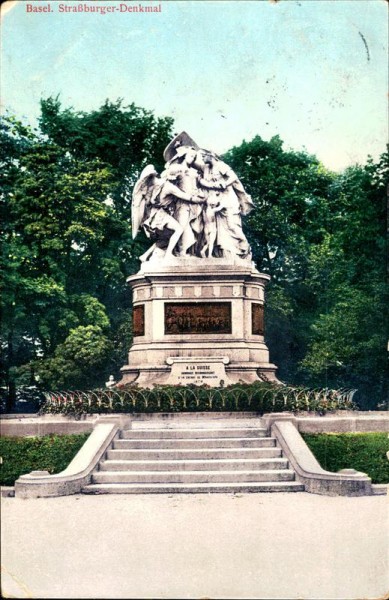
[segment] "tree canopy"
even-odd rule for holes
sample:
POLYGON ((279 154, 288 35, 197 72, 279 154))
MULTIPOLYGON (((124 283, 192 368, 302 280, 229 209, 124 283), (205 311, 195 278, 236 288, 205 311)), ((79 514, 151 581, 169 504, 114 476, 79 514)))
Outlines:
POLYGON ((58 99, 49 99, 42 101, 39 131, 34 131, 13 117, 3 118, 0 132, 3 142, 2 167, 2 232, 3 242, 2 263, 4 278, 2 346, 5 382, 9 390, 9 406, 15 398, 15 385, 38 382, 41 387, 56 389, 101 385, 111 372, 116 372, 125 359, 131 339, 131 322, 125 278, 137 269, 139 255, 144 249, 141 242, 132 241, 130 226, 131 185, 148 162, 160 163, 163 149, 172 138, 172 119, 156 118, 153 114, 133 105, 126 107, 119 101, 115 103, 106 102, 99 110, 88 113, 75 112, 71 109, 62 110, 58 99))
MULTIPOLYGON (((17 387, 30 382, 43 389, 83 389, 101 386, 111 373, 118 375, 131 342, 131 307, 124 279, 139 269, 138 257, 145 249, 145 239, 132 240, 130 226, 131 190, 142 168, 151 162, 159 172, 163 167, 163 150, 173 136, 173 120, 135 106, 107 100, 99 109, 85 113, 62 107, 58 97, 42 100, 39 128, 34 130, 11 115, 1 119, 1 162, 3 313, 2 344, 4 388, 8 395, 8 409, 12 408, 17 387)), ((223 158, 236 171, 253 200, 256 208, 246 220, 245 228, 258 269, 271 275, 266 307, 266 340, 282 381, 292 384, 358 388, 360 404, 369 409, 384 401, 388 391, 386 346, 388 335, 387 327, 386 220, 385 189, 388 170, 388 152, 376 163, 370 159, 363 165, 356 165, 339 174, 328 171, 313 155, 284 149, 280 137, 265 141, 258 136, 228 151, 223 158)))
POLYGON ((339 174, 328 171, 316 158, 305 153, 283 150, 281 141, 277 136, 266 143, 258 136, 248 143, 244 142, 226 154, 225 159, 234 168, 253 197, 256 208, 248 220, 249 236, 259 270, 269 273, 272 277, 267 296, 267 341, 274 361, 279 367, 279 377, 291 383, 304 383, 313 386, 344 387, 359 389, 356 397, 362 406, 369 407, 387 401, 388 387, 387 353, 388 327, 388 294, 386 266, 386 186, 389 166, 388 153, 383 154, 376 165, 370 158, 364 166, 356 165, 339 174))

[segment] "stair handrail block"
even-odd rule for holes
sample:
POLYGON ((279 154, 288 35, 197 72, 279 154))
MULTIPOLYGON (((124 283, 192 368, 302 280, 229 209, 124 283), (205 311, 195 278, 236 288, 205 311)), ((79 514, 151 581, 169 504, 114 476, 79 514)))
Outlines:
POLYGON ((15 496, 21 498, 55 497, 80 493, 82 488, 90 482, 93 471, 111 444, 113 440, 119 431, 119 424, 114 422, 98 423, 88 438, 66 469, 57 474, 50 475, 48 471, 33 471, 28 474, 20 476, 15 483, 15 496))
POLYGON ((348 468, 345 473, 340 472, 335 473, 324 470, 320 465, 300 434, 292 418, 273 421, 270 425, 271 429, 271 434, 277 441, 295 471, 299 481, 304 484, 306 492, 332 496, 360 496, 373 494, 371 478, 365 474, 348 468))

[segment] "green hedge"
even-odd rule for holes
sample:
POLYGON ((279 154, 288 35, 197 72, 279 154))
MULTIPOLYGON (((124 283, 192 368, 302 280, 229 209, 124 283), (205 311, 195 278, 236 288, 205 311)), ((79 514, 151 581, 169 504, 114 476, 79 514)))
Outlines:
POLYGON ((0 439, 0 453, 3 462, 0 466, 0 485, 13 486, 16 479, 21 475, 26 474, 34 470, 47 470, 50 474, 57 473, 65 469, 89 436, 89 432, 84 434, 68 435, 50 435, 39 437, 24 438, 16 437, 4 437, 0 439))
POLYGON ((66 391, 45 393, 46 400, 41 409, 42 413, 59 413, 76 415, 99 413, 136 413, 219 411, 251 411, 261 413, 289 411, 314 411, 323 414, 329 411, 344 409, 351 410, 356 408, 352 401, 352 390, 338 390, 298 388, 259 382, 254 384, 239 384, 221 388, 212 388, 205 386, 156 386, 151 389, 144 389, 133 386, 111 389, 99 389, 87 391, 66 391))
POLYGON ((348 433, 340 434, 325 433, 321 434, 301 434, 322 467, 328 471, 335 472, 344 468, 352 468, 368 474, 371 478, 373 483, 380 483, 384 484, 389 483, 389 461, 386 454, 389 450, 389 438, 387 433, 348 433))

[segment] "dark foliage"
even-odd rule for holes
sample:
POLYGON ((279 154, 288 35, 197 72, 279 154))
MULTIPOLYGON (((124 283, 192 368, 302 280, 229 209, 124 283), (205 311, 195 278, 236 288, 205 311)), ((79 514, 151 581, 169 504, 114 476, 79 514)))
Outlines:
POLYGON ((344 434, 303 434, 304 439, 316 457, 321 466, 328 471, 335 472, 345 468, 352 468, 358 471, 368 474, 371 478, 373 483, 389 484, 389 462, 387 456, 389 449, 389 439, 387 433, 346 433, 344 434))
POLYGON ((46 470, 51 474, 58 473, 65 469, 89 436, 89 432, 84 434, 68 435, 51 435, 40 437, 25 438, 13 437, 3 437, 0 441, 0 451, 3 461, 0 467, 0 485, 11 486, 21 475, 26 474, 34 470, 46 470))

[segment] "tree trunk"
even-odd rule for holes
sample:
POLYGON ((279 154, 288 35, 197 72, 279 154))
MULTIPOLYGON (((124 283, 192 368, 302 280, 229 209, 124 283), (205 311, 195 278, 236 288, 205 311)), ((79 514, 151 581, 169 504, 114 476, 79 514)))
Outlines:
POLYGON ((10 375, 10 368, 13 364, 14 354, 13 337, 13 333, 14 332, 10 331, 8 337, 8 344, 7 379, 7 385, 8 391, 6 401, 6 412, 9 413, 14 412, 16 407, 16 387, 15 382, 10 375))

